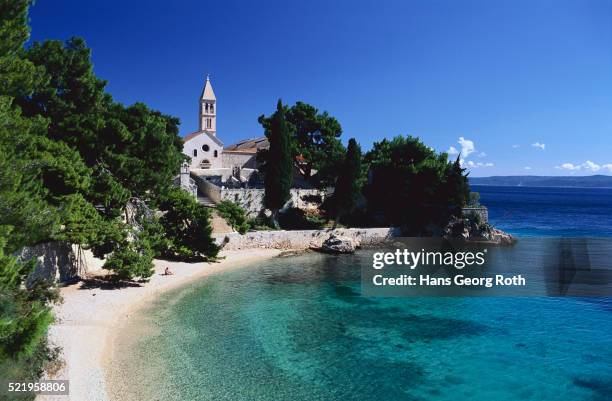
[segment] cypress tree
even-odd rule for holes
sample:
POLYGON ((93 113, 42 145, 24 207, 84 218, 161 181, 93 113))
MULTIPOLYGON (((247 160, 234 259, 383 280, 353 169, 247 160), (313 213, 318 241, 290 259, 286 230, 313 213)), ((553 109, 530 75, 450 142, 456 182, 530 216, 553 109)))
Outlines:
POLYGON ((281 100, 279 99, 277 106, 277 110, 274 114, 269 128, 268 139, 270 144, 266 159, 265 170, 265 185, 264 206, 272 211, 272 220, 275 227, 278 228, 278 213, 290 197, 290 190, 292 183, 293 174, 289 130, 285 117, 285 111, 281 100))
POLYGON ((361 148, 353 137, 349 141, 346 154, 339 173, 333 196, 333 202, 335 213, 334 229, 343 214, 349 213, 354 209, 360 194, 361 184, 361 158, 362 160, 361 148))

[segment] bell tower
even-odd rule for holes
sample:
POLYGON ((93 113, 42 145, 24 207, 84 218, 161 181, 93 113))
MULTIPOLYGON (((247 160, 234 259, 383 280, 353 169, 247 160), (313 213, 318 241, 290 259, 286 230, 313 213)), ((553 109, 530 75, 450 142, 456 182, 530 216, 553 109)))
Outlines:
POLYGON ((205 84, 200 99, 199 126, 199 131, 205 131, 215 136, 216 136, 216 98, 211 84, 209 75, 207 73, 205 84))

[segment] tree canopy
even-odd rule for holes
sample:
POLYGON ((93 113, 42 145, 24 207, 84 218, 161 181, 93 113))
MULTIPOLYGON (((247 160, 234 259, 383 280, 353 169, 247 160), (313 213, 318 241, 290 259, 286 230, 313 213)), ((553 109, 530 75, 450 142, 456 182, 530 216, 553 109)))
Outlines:
MULTIPOLYGON (((291 107, 284 105, 283 109, 290 140, 290 149, 293 166, 303 179, 312 185, 319 186, 333 185, 336 178, 336 170, 342 162, 345 150, 340 140, 342 129, 337 119, 331 116, 326 112, 321 112, 313 106, 299 101, 291 107)), ((267 117, 263 114, 258 120, 268 133, 274 116, 267 117)), ((267 153, 264 149, 258 157, 265 162, 267 158, 267 153)))
POLYGON ((381 217, 385 223, 402 227, 406 233, 418 235, 425 234, 446 224, 452 215, 459 216, 469 194, 469 187, 466 176, 458 161, 454 163, 449 162, 446 153, 437 154, 434 150, 428 147, 417 138, 409 136, 398 136, 390 140, 377 141, 364 158, 369 168, 369 179, 364 191, 370 212, 381 217))

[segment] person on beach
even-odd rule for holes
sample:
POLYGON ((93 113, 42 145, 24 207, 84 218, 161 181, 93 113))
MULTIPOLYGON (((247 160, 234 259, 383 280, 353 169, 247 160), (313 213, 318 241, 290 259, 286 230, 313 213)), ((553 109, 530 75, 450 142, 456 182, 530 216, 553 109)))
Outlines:
POLYGON ((169 275, 173 275, 173 272, 168 268, 170 267, 166 267, 164 273, 164 275, 168 276, 169 275))

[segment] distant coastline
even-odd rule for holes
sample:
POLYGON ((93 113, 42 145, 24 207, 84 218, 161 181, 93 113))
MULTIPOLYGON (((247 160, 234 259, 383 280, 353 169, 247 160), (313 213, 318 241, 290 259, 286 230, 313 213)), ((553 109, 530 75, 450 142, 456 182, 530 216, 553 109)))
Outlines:
POLYGON ((612 176, 600 175, 594 175, 590 176, 502 176, 480 177, 469 177, 470 185, 497 186, 504 186, 543 187, 574 188, 612 188, 612 176))

